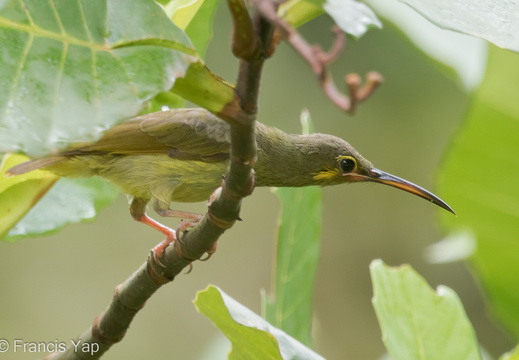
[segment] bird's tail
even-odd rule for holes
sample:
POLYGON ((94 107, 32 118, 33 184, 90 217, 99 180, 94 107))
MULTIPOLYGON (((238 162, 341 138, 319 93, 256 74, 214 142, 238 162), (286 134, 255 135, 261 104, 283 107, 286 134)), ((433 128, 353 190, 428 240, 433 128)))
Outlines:
POLYGON ((40 159, 32 160, 19 164, 13 167, 6 171, 6 176, 12 176, 24 174, 31 171, 47 167, 58 164, 65 161, 69 159, 68 157, 64 156, 54 156, 40 159))

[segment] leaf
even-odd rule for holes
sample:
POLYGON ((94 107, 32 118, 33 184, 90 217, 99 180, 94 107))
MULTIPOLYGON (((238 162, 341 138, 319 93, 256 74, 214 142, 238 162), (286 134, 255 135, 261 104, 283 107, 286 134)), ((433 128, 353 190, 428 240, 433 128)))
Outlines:
POLYGON ((343 31, 357 38, 361 37, 369 28, 374 27, 381 28, 382 24, 371 9, 366 4, 353 0, 291 0, 281 6, 279 10, 280 15, 293 26, 299 26, 322 14, 324 10, 335 22, 343 31))
POLYGON ((213 36, 213 19, 218 4, 218 0, 172 0, 165 7, 165 11, 172 20, 178 27, 186 32, 194 46, 200 58, 204 58, 207 47, 213 36))
POLYGON ((519 339, 519 313, 516 308, 519 301, 519 279, 515 273, 519 256, 519 189, 517 182, 519 171, 519 103, 516 98, 519 91, 519 69, 517 65, 518 58, 517 54, 491 47, 487 74, 479 90, 475 93, 465 122, 446 158, 441 171, 438 185, 442 197, 448 200, 458 213, 458 218, 450 218, 442 216, 442 222, 452 233, 466 229, 472 233, 476 243, 475 251, 470 261, 486 292, 493 312, 506 327, 519 339))
POLYGON ((5 177, 5 172, 13 166, 28 160, 27 157, 20 155, 13 155, 5 154, 2 158, 0 166, 0 205, 0 235, 0 239, 3 240, 11 228, 30 211, 33 206, 52 186, 57 181, 58 177, 47 172, 41 171, 34 171, 24 175, 9 177, 5 177))
MULTIPOLYGON (((322 189, 317 187, 299 188, 276 188, 275 192, 281 203, 281 210, 278 222, 277 251, 272 293, 268 298, 264 298, 265 317, 267 321, 309 346, 312 341, 313 293, 317 267, 320 251, 322 223, 322 189)), ((309 117, 308 110, 302 113, 302 121, 308 128, 309 117)))
POLYGON ((368 4, 373 8, 378 15, 390 21, 400 29, 409 39, 413 44, 427 55, 441 64, 440 69, 449 76, 457 75, 464 88, 471 91, 477 88, 482 80, 485 72, 487 56, 487 44, 484 40, 456 32, 446 31, 433 24, 404 3, 384 0, 367 0, 368 4), (454 75, 451 70, 455 71, 454 75))
POLYGON ((286 21, 292 26, 296 28, 324 13, 325 12, 320 3, 319 5, 312 2, 303 0, 290 0, 282 3, 279 7, 278 11, 278 15, 286 21))
POLYGON ((413 8, 429 20, 442 28, 456 31, 485 39, 495 44, 500 47, 515 51, 519 51, 519 38, 516 36, 519 32, 519 3, 512 1, 490 0, 460 0, 456 1, 442 0, 400 0, 413 8))
POLYGON ((198 292, 194 303, 198 311, 208 317, 232 343, 232 349, 229 355, 229 359, 234 360, 294 359, 323 360, 323 358, 282 331, 274 327, 244 306, 230 297, 217 287, 209 286, 206 290, 198 292))
POLYGON ((426 259, 431 263, 444 263, 465 260, 473 254, 476 248, 476 240, 474 234, 466 229, 460 229, 457 231, 449 234, 440 241, 427 247, 425 255, 426 259))
POLYGON ((234 86, 228 83, 214 74, 200 60, 189 67, 185 77, 177 80, 172 90, 172 92, 214 113, 220 112, 227 104, 231 104, 235 101, 234 86))
POLYGON ((172 109, 185 107, 186 100, 179 96, 169 91, 158 93, 153 99, 152 99, 146 103, 145 107, 141 109, 139 115, 144 115, 149 113, 172 109))
POLYGON ((28 236, 38 236, 51 233, 56 231, 68 224, 80 222, 86 220, 93 219, 97 214, 101 210, 113 201, 119 193, 114 186, 102 179, 98 178, 90 178, 74 179, 62 178, 56 184, 30 211, 9 233, 5 240, 10 241, 15 241, 28 236))
POLYGON ((162 93, 157 96, 150 105, 148 112, 157 111, 166 105, 168 108, 183 107, 186 99, 218 113, 226 104, 232 102, 234 98, 233 88, 222 79, 213 74, 202 62, 209 43, 213 36, 213 19, 218 4, 218 0, 171 0, 165 6, 165 11, 175 24, 186 31, 197 51, 200 59, 190 67, 187 78, 168 94, 162 93), (220 103, 214 104, 214 98, 218 98, 218 94, 225 94, 220 103), (211 93, 206 92, 211 88, 218 91, 211 93), (179 94, 184 94, 182 98, 179 94))
POLYGON ((382 28, 382 24, 375 14, 366 4, 352 0, 326 0, 323 5, 323 9, 332 17, 337 25, 345 32, 359 39, 371 27, 382 28))
POLYGON ((519 360, 519 345, 511 351, 503 355, 498 359, 500 360, 519 360))
POLYGON ((396 360, 423 360, 427 359, 458 360, 482 360, 474 330, 466 315, 460 300, 454 291, 444 286, 439 286, 436 293, 410 266, 406 265, 396 268, 387 267, 381 260, 376 260, 371 263, 370 268, 374 291, 373 303, 378 320, 381 327, 384 343, 391 357, 396 360))
POLYGON ((156 2, 145 0, 126 1, 122 0, 30 1, 5 0, 0 3, 0 37, 2 44, 0 55, 0 151, 22 151, 34 155, 43 155, 63 147, 68 142, 95 140, 101 132, 117 122, 136 114, 145 102, 160 92, 170 89, 176 78, 183 76, 190 63, 196 60, 196 53, 186 35, 173 24, 156 2))

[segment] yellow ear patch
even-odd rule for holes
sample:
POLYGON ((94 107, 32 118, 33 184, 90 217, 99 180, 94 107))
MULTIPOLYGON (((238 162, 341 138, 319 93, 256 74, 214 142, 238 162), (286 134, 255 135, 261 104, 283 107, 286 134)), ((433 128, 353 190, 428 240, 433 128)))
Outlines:
POLYGON ((330 180, 336 178, 341 175, 339 170, 335 168, 329 168, 312 174, 314 180, 330 180))

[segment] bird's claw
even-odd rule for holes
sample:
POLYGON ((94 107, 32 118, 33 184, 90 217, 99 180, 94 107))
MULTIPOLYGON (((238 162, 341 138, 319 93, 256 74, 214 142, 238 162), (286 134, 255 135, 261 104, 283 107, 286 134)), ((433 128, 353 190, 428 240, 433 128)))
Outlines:
MULTIPOLYGON (((198 259, 191 259, 185 256, 182 252, 180 246, 185 245, 182 241, 182 236, 180 236, 180 233, 184 233, 198 224, 200 219, 188 221, 182 220, 179 224, 176 231, 169 229, 172 231, 168 233, 166 239, 161 242, 155 246, 152 250, 154 255, 155 260, 159 265, 163 266, 160 260, 164 253, 167 247, 172 243, 174 243, 174 248, 178 255, 186 260, 193 261, 198 259)), ((206 253, 207 255, 199 258, 198 260, 202 261, 206 261, 210 259, 212 255, 216 252, 217 247, 217 243, 216 241, 206 253)), ((189 265, 189 270, 185 273, 188 274, 192 271, 193 265, 191 262, 189 265)))
MULTIPOLYGON (((189 228, 192 228, 198 224, 200 220, 191 221, 187 221, 183 220, 179 223, 178 229, 177 227, 177 232, 185 233, 189 228)), ((217 243, 216 241, 206 253, 208 255, 198 258, 199 261, 206 261, 210 259, 212 255, 216 252, 217 247, 217 243)), ((181 241, 181 237, 179 235, 178 240, 178 242, 183 245, 185 244, 181 241)), ((192 270, 190 269, 188 273, 192 270)))
POLYGON ((217 249, 217 242, 214 242, 210 249, 205 253, 208 254, 204 257, 201 257, 197 260, 202 261, 208 261, 216 251, 217 249))
MULTIPOLYGON (((181 220, 177 228, 177 233, 183 233, 187 232, 187 230, 194 227, 199 223, 200 219, 196 220, 190 220, 192 221, 181 220)), ((181 244, 184 245, 184 244, 181 239, 183 238, 181 237, 183 236, 179 235, 176 240, 181 244)))

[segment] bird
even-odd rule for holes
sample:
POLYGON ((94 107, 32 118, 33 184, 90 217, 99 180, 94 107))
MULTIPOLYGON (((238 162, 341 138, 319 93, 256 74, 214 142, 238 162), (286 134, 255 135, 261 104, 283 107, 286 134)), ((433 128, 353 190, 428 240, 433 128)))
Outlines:
MULTIPOLYGON (((191 225, 201 219, 201 215, 169 208, 172 202, 197 202, 205 200, 221 185, 222 177, 228 168, 231 144, 229 124, 203 108, 184 108, 156 112, 136 117, 112 127, 96 142, 89 144, 78 144, 63 152, 43 158, 31 160, 12 167, 6 174, 13 176, 39 169, 46 170, 62 177, 83 177, 100 176, 119 186, 125 193, 131 196, 130 212, 133 219, 148 225, 166 235, 165 243, 154 249, 159 252, 176 239, 175 231, 148 216, 145 209, 150 202, 158 216, 183 218, 191 225)), ((371 182, 388 185, 405 191, 425 199, 454 214, 454 210, 436 195, 413 183, 376 168, 346 141, 333 135, 317 133, 302 135, 288 134, 279 129, 256 122, 255 127, 258 152, 255 167, 255 187, 299 187, 315 185, 328 186, 348 183, 371 182)))

